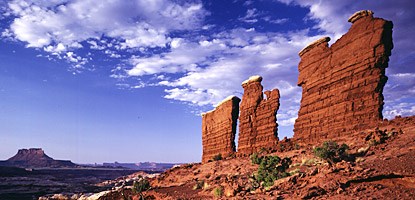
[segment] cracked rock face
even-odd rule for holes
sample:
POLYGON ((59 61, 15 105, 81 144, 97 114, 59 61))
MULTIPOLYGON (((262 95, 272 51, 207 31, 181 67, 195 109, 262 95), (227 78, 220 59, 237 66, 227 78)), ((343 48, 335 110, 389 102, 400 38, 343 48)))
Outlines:
POLYGON ((249 155, 262 149, 274 149, 278 141, 277 132, 276 113, 279 108, 279 100, 280 96, 278 88, 273 90, 265 92, 266 97, 264 100, 262 89, 263 91, 263 86, 261 85, 262 77, 254 76, 248 80, 243 82, 242 86, 244 91, 240 107, 239 128, 238 153, 239 156, 249 155))
POLYGON ((209 112, 202 114, 202 137, 203 149, 202 162, 205 163, 213 159, 213 157, 219 154, 223 157, 227 157, 235 152, 235 140, 236 128, 239 110, 239 105, 240 99, 234 96, 233 97, 229 97, 222 102, 213 110, 209 112))
POLYGON ((375 125, 382 119, 383 99, 383 88, 387 80, 385 73, 393 46, 392 39, 392 22, 373 17, 373 11, 362 11, 352 16, 352 25, 349 31, 329 48, 327 38, 315 42, 305 51, 300 52, 301 61, 298 67, 299 71, 298 85, 303 87, 301 105, 294 127, 294 138, 309 141, 325 140, 367 128, 375 125))

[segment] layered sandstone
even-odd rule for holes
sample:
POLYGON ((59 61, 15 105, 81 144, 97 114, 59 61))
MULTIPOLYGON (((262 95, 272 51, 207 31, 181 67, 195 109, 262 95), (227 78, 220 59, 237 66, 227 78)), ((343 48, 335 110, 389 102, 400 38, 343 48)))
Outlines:
POLYGON ((231 96, 226 99, 222 102, 217 105, 215 109, 209 112, 202 114, 202 139, 203 149, 202 162, 205 163, 213 159, 213 157, 219 154, 223 157, 227 157, 231 154, 235 153, 235 140, 236 128, 239 110, 239 105, 240 99, 235 96, 231 96))
POLYGON ((268 149, 275 149, 278 141, 277 132, 276 112, 279 108, 279 99, 280 97, 278 89, 273 89, 275 90, 265 92, 266 97, 264 100, 262 89, 263 91, 263 86, 261 85, 262 77, 258 76, 253 76, 248 80, 243 82, 242 85, 244 92, 240 108, 238 150, 238 155, 248 155, 258 151, 263 148, 268 149))
POLYGON ((323 140, 333 138, 359 130, 375 126, 382 119, 383 99, 383 88, 387 80, 385 73, 393 46, 392 39, 392 22, 373 17, 373 11, 359 11, 349 18, 349 22, 353 23, 349 31, 330 47, 328 45, 329 38, 323 38, 306 47, 299 53, 301 60, 298 67, 299 71, 298 85, 303 87, 301 105, 294 127, 294 138, 308 141, 323 140))

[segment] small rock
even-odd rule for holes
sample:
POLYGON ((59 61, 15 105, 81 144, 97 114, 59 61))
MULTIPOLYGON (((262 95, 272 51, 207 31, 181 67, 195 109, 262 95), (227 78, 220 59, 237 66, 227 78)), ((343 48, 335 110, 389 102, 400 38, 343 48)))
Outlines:
POLYGON ((336 192, 337 194, 341 194, 344 190, 342 188, 338 188, 336 192))
POLYGON ((309 176, 313 176, 317 174, 319 172, 318 169, 319 168, 315 168, 309 173, 308 174, 309 176))
POLYGON ((320 187, 316 186, 313 186, 309 188, 306 194, 302 195, 301 199, 309 199, 313 197, 317 197, 325 194, 326 192, 325 190, 320 187))

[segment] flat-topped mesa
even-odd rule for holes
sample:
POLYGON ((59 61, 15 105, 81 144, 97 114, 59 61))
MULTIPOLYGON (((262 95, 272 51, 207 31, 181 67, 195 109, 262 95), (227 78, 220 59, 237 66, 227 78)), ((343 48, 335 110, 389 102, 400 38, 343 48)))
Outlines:
POLYGON ((46 155, 44 151, 40 148, 31 148, 29 149, 19 149, 17 154, 2 163, 2 165, 7 166, 21 167, 28 168, 72 168, 77 167, 77 165, 68 160, 55 160, 52 158, 46 155))
POLYGON ((325 140, 338 137, 376 125, 382 119, 383 99, 383 88, 387 80, 385 73, 393 46, 392 39, 392 22, 373 17, 373 11, 359 11, 348 20, 353 24, 347 33, 329 47, 327 38, 319 40, 305 48, 300 54, 301 60, 298 67, 299 71, 298 85, 302 87, 302 97, 300 109, 294 127, 294 138, 307 141, 314 141, 325 140))
POLYGON ((278 142, 276 117, 276 113, 279 108, 279 100, 280 96, 278 88, 271 91, 265 91, 266 99, 263 98, 263 86, 261 85, 262 77, 258 76, 251 76, 248 80, 243 82, 242 85, 244 92, 241 103, 240 108, 239 125, 238 156, 246 156, 258 151, 263 148, 266 149, 275 149, 278 142))
POLYGON ((235 140, 236 128, 239 110, 239 105, 240 99, 235 96, 230 96, 223 101, 218 104, 214 110, 207 112, 202 114, 202 147, 203 145, 202 164, 214 159, 212 158, 215 156, 221 154, 222 157, 226 157, 230 155, 235 153, 235 140))
POLYGON ((17 154, 14 156, 8 159, 10 161, 20 161, 29 159, 38 158, 45 160, 53 160, 53 159, 46 155, 44 151, 40 148, 31 148, 29 149, 19 149, 17 154))

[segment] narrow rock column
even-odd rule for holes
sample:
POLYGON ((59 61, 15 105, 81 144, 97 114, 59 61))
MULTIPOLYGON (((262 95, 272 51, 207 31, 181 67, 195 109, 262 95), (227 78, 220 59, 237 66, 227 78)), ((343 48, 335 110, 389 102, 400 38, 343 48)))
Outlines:
POLYGON ((216 106, 214 110, 202 114, 202 142, 203 148, 202 163, 205 163, 213 159, 214 156, 221 154, 222 157, 226 157, 230 155, 235 153, 235 138, 237 122, 239 111, 239 105, 240 99, 235 96, 230 96, 216 106))
POLYGON ((263 86, 261 85, 262 77, 258 76, 252 76, 241 84, 244 89, 244 93, 240 107, 240 117, 238 147, 238 156, 246 156, 258 151, 263 148, 268 150, 276 148, 276 145, 278 141, 277 132, 276 113, 279 107, 279 100, 280 96, 277 88, 271 91, 265 91, 266 99, 263 98, 263 86))

